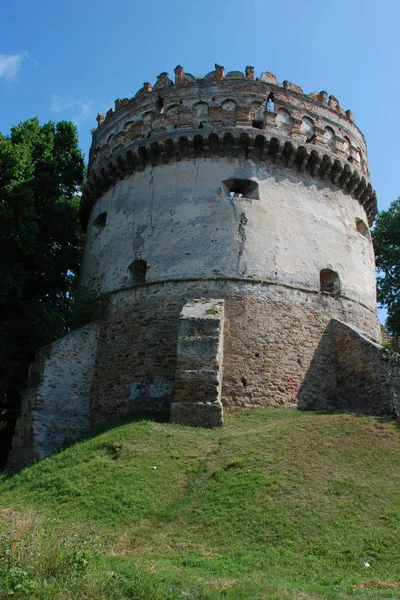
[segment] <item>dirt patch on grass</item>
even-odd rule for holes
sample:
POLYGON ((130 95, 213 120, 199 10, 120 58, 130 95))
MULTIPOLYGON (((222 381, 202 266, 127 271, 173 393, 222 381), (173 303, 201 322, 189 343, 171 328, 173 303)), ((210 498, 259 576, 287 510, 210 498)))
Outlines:
POLYGON ((232 580, 217 579, 213 580, 207 580, 203 578, 199 578, 198 582, 204 585, 209 585, 215 589, 218 590, 228 589, 232 588, 236 585, 236 581, 232 580))
POLYGON ((177 553, 181 553, 186 551, 195 550, 200 556, 212 556, 213 552, 207 549, 201 544, 188 542, 188 541, 173 541, 158 542, 157 545, 149 545, 148 541, 145 537, 132 540, 129 534, 123 534, 109 550, 109 555, 116 556, 148 555, 156 552, 177 553))
POLYGON ((28 511, 23 513, 10 508, 0 509, 0 521, 2 528, 12 530, 15 539, 23 539, 27 532, 35 528, 39 521, 40 520, 38 514, 33 511, 28 511))
POLYGON ((378 579, 377 579, 366 582, 363 582, 356 586, 356 589, 367 589, 371 588, 386 589, 400 589, 400 581, 390 582, 385 582, 378 579))

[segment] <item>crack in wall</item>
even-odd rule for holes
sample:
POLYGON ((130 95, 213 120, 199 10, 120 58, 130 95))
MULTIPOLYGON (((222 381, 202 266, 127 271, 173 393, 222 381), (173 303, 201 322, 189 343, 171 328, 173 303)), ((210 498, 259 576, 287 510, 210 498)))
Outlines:
POLYGON ((151 237, 155 228, 155 226, 153 222, 153 217, 154 199, 155 193, 154 176, 153 172, 154 170, 154 166, 152 166, 150 170, 149 177, 148 182, 149 180, 149 186, 151 189, 151 197, 149 211, 149 222, 151 233, 150 231, 149 237, 151 237))
POLYGON ((240 272, 245 275, 246 269, 245 267, 241 272, 240 269, 240 265, 242 258, 247 237, 245 228, 248 222, 245 212, 241 211, 239 215, 236 204, 231 197, 230 201, 233 207, 235 215, 235 221, 238 221, 238 228, 239 246, 237 259, 236 263, 236 267, 239 273, 240 272))
MULTIPOLYGON (((245 243, 247 238, 245 226, 248 224, 248 220, 244 212, 240 213, 240 218, 238 228, 239 239, 240 241, 237 262, 237 269, 239 270, 241 260, 243 255, 245 243)), ((245 268, 244 270, 243 272, 245 272, 245 268)))

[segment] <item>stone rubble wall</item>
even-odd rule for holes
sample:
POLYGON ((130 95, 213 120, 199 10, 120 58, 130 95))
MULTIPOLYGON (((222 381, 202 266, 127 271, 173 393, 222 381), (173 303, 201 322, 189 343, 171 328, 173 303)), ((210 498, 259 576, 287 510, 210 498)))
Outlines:
MULTIPOLYGON (((223 406, 232 409, 279 405, 303 408, 350 410, 366 414, 400 417, 400 361, 389 357, 384 348, 341 320, 348 313, 349 303, 329 295, 305 293, 271 285, 207 282, 161 284, 117 294, 111 299, 108 316, 101 323, 89 325, 40 350, 30 370, 29 386, 23 396, 21 415, 18 420, 8 467, 13 468, 45 456, 84 434, 92 424, 124 413, 170 411, 172 421, 200 426, 213 427, 223 425, 223 406)), ((368 312, 354 302, 352 315, 359 327, 365 329, 369 321, 368 312)))
POLYGON ((224 300, 207 299, 194 299, 185 304, 180 314, 179 329, 177 345, 177 367, 175 381, 174 401, 171 405, 170 417, 172 422, 184 423, 196 426, 214 427, 223 425, 223 409, 221 400, 223 353, 224 300))
POLYGON ((355 327, 336 319, 332 319, 322 336, 300 387, 298 404, 299 408, 318 409, 349 410, 364 414, 383 415, 400 418, 400 358, 390 357, 383 347, 367 337, 355 327))
POLYGON ((388 415, 400 418, 400 358, 390 358, 386 350, 381 346, 372 342, 353 327, 333 319, 330 326, 334 349, 334 359, 337 393, 337 402, 335 408, 362 412, 377 415, 388 415))
POLYGON ((379 326, 371 311, 353 301, 328 294, 257 282, 205 280, 157 283, 141 286, 110 295, 108 314, 102 322, 91 397, 91 421, 97 422, 138 411, 168 411, 174 398, 180 316, 183 307, 190 299, 207 298, 224 299, 224 342, 222 400, 224 407, 232 409, 272 405, 286 406, 297 405, 301 389, 310 394, 313 389, 313 404, 323 402, 332 387, 322 373, 312 379, 307 378, 332 317, 346 322, 351 314, 352 323, 372 339, 379 340, 379 326))
POLYGON ((37 352, 35 362, 30 366, 28 388, 22 395, 21 410, 17 423, 7 466, 12 468, 41 458, 53 452, 72 440, 80 438, 90 427, 89 415, 90 393, 92 383, 98 337, 98 324, 90 324, 67 335, 37 352))

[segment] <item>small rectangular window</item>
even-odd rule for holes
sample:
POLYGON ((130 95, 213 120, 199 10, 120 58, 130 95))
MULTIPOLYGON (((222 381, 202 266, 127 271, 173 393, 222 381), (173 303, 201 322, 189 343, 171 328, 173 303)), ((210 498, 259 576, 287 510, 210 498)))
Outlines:
POLYGON ((146 280, 147 262, 141 259, 137 259, 130 264, 128 268, 129 273, 132 285, 144 284, 146 280))
POLYGON ((264 122, 260 120, 254 119, 252 121, 252 127, 255 128, 260 129, 264 129, 264 122))
POLYGON ((257 182, 252 180, 242 179, 230 179, 222 182, 224 189, 224 195, 232 197, 244 198, 253 199, 259 199, 259 191, 257 182))
POLYGON ((334 295, 340 293, 340 282, 339 275, 335 272, 330 269, 324 269, 320 271, 320 291, 334 295))
POLYGON ((93 222, 93 225, 97 228, 99 229, 105 227, 107 219, 107 212, 103 212, 98 215, 93 222))

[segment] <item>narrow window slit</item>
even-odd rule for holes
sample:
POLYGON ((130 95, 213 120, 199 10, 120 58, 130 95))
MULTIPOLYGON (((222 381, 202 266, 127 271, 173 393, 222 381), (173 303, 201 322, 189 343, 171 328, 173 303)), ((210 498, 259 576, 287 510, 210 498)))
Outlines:
POLYGON ((163 98, 159 96, 156 102, 156 105, 159 113, 162 114, 164 113, 164 102, 163 98))
POLYGON ((358 218, 355 219, 356 227, 357 231, 364 237, 368 239, 370 238, 369 228, 368 227, 364 221, 358 218))
POLYGON ((275 109, 275 101, 273 92, 269 92, 271 93, 268 96, 266 106, 267 110, 272 111, 276 110, 275 109))

